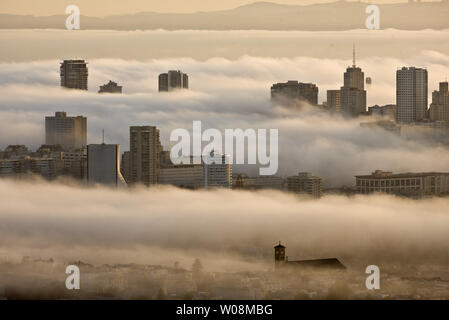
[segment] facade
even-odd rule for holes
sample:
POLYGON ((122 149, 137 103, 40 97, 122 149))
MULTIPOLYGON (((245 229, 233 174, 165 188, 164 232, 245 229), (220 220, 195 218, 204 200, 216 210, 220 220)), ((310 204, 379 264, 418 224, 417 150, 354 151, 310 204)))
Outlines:
POLYGON ((114 186, 124 185, 125 183, 120 171, 120 145, 116 144, 106 144, 90 144, 87 148, 87 161, 88 165, 87 176, 87 182, 90 184, 102 184, 114 186))
POLYGON ((396 103, 397 107, 396 112, 396 120, 401 123, 410 123, 422 121, 427 118, 428 94, 428 74, 426 69, 411 67, 404 67, 396 71, 396 103))
POLYGON ((60 83, 62 87, 73 89, 88 90, 88 70, 87 63, 83 60, 64 60, 60 65, 60 83))
POLYGON ((449 97, 448 82, 441 82, 439 85, 439 91, 435 90, 432 94, 432 103, 429 109, 429 117, 431 121, 442 121, 449 122, 449 97))
POLYGON ((352 116, 357 116, 366 112, 366 92, 364 89, 364 74, 361 69, 354 64, 352 67, 348 67, 344 75, 344 84, 340 91, 340 97, 341 109, 344 114, 352 116))
POLYGON ((121 168, 121 173, 126 182, 129 183, 130 171, 130 153, 129 151, 125 151, 122 155, 121 163, 120 170, 121 168))
POLYGON ((212 151, 203 164, 203 180, 205 188, 232 188, 232 166, 231 161, 229 155, 220 155, 216 154, 212 151))
POLYGON ((179 71, 173 70, 166 72, 159 75, 159 90, 160 92, 176 90, 177 89, 189 89, 188 75, 178 70, 179 71))
POLYGON ((203 164, 180 164, 178 165, 163 165, 160 170, 159 184, 171 185, 183 188, 194 189, 202 188, 204 184, 203 179, 203 164))
POLYGON ((148 186, 160 183, 159 182, 160 166, 160 162, 162 147, 160 140, 159 130, 153 126, 132 126, 130 129, 130 162, 129 183, 134 184, 139 183, 148 186))
POLYGON ((276 176, 257 176, 251 177, 245 174, 235 174, 233 177, 233 188, 240 189, 263 189, 284 190, 284 179, 280 177, 276 176))
POLYGON ((25 158, 5 159, 0 160, 0 177, 13 178, 22 178, 31 174, 39 175, 45 179, 52 180, 63 173, 63 163, 61 159, 47 158, 39 158, 23 157, 25 158))
POLYGON ((45 117, 45 124, 46 140, 45 144, 50 145, 60 145, 65 150, 79 149, 85 147, 87 143, 87 118, 82 116, 71 117, 67 117, 66 112, 56 112, 54 116, 49 116, 45 117))
POLYGON ((391 120, 395 120, 396 116, 396 105, 390 104, 389 105, 379 106, 380 105, 375 105, 371 107, 368 108, 368 113, 371 115, 383 118, 387 118, 391 120))
POLYGON ((309 83, 301 83, 297 81, 291 80, 284 83, 277 83, 272 85, 271 90, 271 99, 274 100, 299 100, 308 102, 309 104, 316 105, 318 104, 318 88, 315 84, 309 83))
POLYGON ((339 90, 327 90, 327 105, 331 112, 337 113, 341 112, 341 91, 339 90))
POLYGON ((108 83, 101 86, 100 85, 100 90, 97 92, 100 93, 122 93, 122 86, 118 86, 117 83, 110 80, 108 83))
POLYGON ((64 170, 65 174, 73 178, 81 180, 85 180, 87 177, 87 148, 82 148, 76 150, 70 151, 66 151, 62 152, 62 158, 64 165, 64 170))
POLYGON ((313 196, 311 197, 317 198, 321 197, 322 189, 322 182, 320 177, 313 176, 311 173, 305 172, 301 172, 296 176, 291 176, 286 178, 286 185, 287 191, 292 192, 299 194, 303 194, 313 196))
POLYGON ((437 195, 443 195, 449 193, 449 173, 428 172, 424 173, 409 173, 393 174, 393 173, 380 170, 376 170, 370 175, 362 175, 356 176, 356 186, 358 193, 367 194, 378 192, 397 195, 413 197, 417 197, 437 195))

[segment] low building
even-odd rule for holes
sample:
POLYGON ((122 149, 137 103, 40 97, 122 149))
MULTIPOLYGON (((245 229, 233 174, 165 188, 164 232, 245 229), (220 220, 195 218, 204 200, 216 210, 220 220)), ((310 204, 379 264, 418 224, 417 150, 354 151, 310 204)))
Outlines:
POLYGON ((380 105, 375 105, 371 107, 368 108, 368 113, 371 115, 384 118, 387 118, 391 120, 395 120, 396 112, 396 105, 392 104, 388 104, 390 105, 378 106, 380 105))
POLYGON ((315 84, 311 83, 303 83, 296 81, 291 80, 284 83, 277 83, 272 85, 271 90, 271 99, 278 101, 287 101, 287 102, 296 100, 305 101, 313 105, 318 105, 318 88, 315 84))
POLYGON ((42 177, 48 180, 52 180, 54 179, 63 173, 63 163, 62 159, 46 158, 32 158, 27 156, 22 158, 8 159, 4 159, 0 160, 0 177, 13 178, 21 178, 34 174, 42 177))
POLYGON ((288 257, 286 255, 286 247, 280 243, 274 247, 275 271, 288 271, 309 270, 313 271, 320 270, 344 270, 347 268, 336 258, 313 259, 311 260, 288 260, 288 257))
POLYGON ((411 197, 417 197, 439 195, 444 195, 449 193, 449 173, 432 172, 414 173, 404 173, 394 174, 390 172, 380 170, 376 170, 371 175, 360 175, 356 176, 356 184, 357 192, 363 194, 368 194, 376 192, 411 197))
POLYGON ((100 87, 100 91, 99 89, 98 93, 122 93, 122 86, 118 86, 118 84, 117 83, 110 80, 108 83, 101 86, 100 87))
POLYGON ((171 185, 184 188, 195 189, 201 188, 204 184, 203 179, 203 164, 183 164, 175 165, 171 165, 162 165, 160 169, 159 183, 162 184, 171 185))
POLYGON ((233 188, 238 189, 267 189, 282 190, 284 187, 284 179, 280 177, 276 176, 259 176, 251 177, 246 174, 234 174, 233 177, 233 188))
POLYGON ((317 198, 321 197, 322 191, 322 182, 320 177, 313 176, 311 173, 305 172, 301 172, 296 176, 291 176, 286 178, 286 185, 287 191, 292 192, 299 194, 303 194, 313 196, 311 197, 317 198))

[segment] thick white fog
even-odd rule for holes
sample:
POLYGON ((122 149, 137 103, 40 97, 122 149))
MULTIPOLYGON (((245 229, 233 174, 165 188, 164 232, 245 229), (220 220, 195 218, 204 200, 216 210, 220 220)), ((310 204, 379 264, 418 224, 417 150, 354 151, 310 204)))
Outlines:
POLYGON ((3 260, 19 260, 25 255, 47 259, 51 257, 59 261, 85 261, 93 263, 125 263, 129 262, 170 265, 177 261, 183 266, 189 268, 194 258, 201 258, 206 269, 211 271, 266 270, 272 267, 272 248, 280 239, 286 246, 291 260, 330 257, 337 257, 350 267, 359 264, 448 264, 449 234, 449 199, 432 199, 417 201, 384 196, 359 196, 351 198, 339 196, 328 196, 318 200, 305 199, 279 192, 191 191, 169 188, 118 190, 103 188, 85 188, 54 183, 16 182, 1 180, 0 191, 3 200, 0 209, 0 254, 3 260))

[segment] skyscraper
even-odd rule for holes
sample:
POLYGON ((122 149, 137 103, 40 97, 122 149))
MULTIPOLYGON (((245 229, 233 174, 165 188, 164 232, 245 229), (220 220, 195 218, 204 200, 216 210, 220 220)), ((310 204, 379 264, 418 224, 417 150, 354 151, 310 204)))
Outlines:
POLYGON ((88 90, 88 72, 87 63, 83 60, 64 60, 60 65, 60 83, 62 87, 73 89, 88 90))
POLYGON ((435 121, 444 121, 449 122, 449 97, 448 82, 440 82, 439 87, 439 91, 433 91, 432 96, 432 103, 429 109, 429 114, 430 120, 435 121))
POLYGON ((90 144, 87 148, 87 159, 88 164, 87 175, 87 181, 91 184, 96 184, 96 183, 116 186, 121 185, 125 185, 125 182, 120 172, 120 145, 116 144, 107 144, 104 143, 100 144, 90 144))
POLYGON ((130 126, 130 159, 129 163, 130 167, 129 178, 129 183, 135 184, 136 183, 140 183, 148 186, 160 183, 159 182, 160 164, 160 159, 162 150, 162 146, 160 140, 159 130, 153 126, 130 126))
POLYGON ((315 84, 311 83, 302 83, 294 80, 290 80, 285 83, 277 83, 272 85, 271 90, 271 99, 274 100, 282 99, 291 100, 300 100, 305 101, 313 105, 318 105, 318 88, 315 84))
POLYGON ((59 145, 66 150, 79 149, 87 145, 87 118, 82 116, 71 117, 67 117, 66 112, 56 112, 54 117, 50 116, 45 117, 46 140, 45 144, 50 145, 59 145))
POLYGON ((356 66, 355 57, 355 46, 353 49, 353 63, 352 67, 348 67, 344 75, 344 84, 341 88, 340 100, 342 112, 347 115, 357 116, 366 112, 366 92, 364 89, 364 74, 360 68, 356 66))
POLYGON ((179 71, 173 70, 172 70, 167 73, 163 73, 159 75, 159 91, 170 91, 178 89, 188 89, 188 75, 178 70, 179 71))
POLYGON ((396 106, 397 104, 396 113, 396 121, 403 123, 409 123, 424 120, 426 117, 428 101, 428 74, 426 69, 411 67, 404 67, 396 71, 396 106))

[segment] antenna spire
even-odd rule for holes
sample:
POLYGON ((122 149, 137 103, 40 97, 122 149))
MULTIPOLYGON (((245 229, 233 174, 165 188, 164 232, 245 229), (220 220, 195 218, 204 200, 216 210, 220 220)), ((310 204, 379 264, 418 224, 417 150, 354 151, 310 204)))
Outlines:
POLYGON ((353 43, 353 66, 355 69, 356 65, 356 54, 355 47, 355 43, 353 43))
POLYGON ((104 135, 104 129, 102 129, 102 144, 106 143, 105 142, 104 135))

